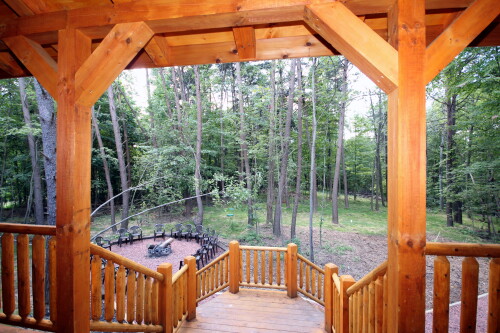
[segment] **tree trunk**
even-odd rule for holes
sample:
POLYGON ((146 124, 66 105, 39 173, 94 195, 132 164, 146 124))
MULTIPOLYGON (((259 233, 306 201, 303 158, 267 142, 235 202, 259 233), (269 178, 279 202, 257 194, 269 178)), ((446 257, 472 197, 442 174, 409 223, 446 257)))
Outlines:
POLYGON ((342 161, 343 179, 344 199, 344 206, 347 210, 349 207, 348 186, 347 177, 346 167, 345 160, 345 148, 343 144, 342 151, 342 161))
MULTIPOLYGON (((129 187, 128 184, 127 170, 123 150, 123 146, 120 129, 114 98, 113 86, 111 85, 107 90, 111 120, 112 122, 116 149, 119 168, 121 187, 123 193, 122 198, 122 208, 121 219, 123 220, 128 217, 129 213, 129 205, 130 193, 127 191, 129 187)), ((121 223, 121 228, 128 228, 128 220, 121 223)))
POLYGON ((342 100, 340 104, 340 111, 338 127, 337 149, 334 176, 332 190, 332 224, 339 224, 338 213, 338 191, 340 174, 340 170, 341 158, 343 147, 344 120, 345 114, 346 104, 345 100, 347 92, 347 78, 348 60, 344 59, 342 62, 342 73, 341 92, 342 100))
POLYGON ((448 193, 446 201, 447 226, 453 226, 454 224, 453 208, 454 202, 454 198, 449 197, 455 193, 454 186, 455 188, 453 175, 455 146, 454 139, 455 127, 456 96, 454 95, 449 97, 446 103, 447 129, 446 127, 447 132, 446 173, 448 193))
MULTIPOLYGON (((316 65, 316 58, 313 58, 312 71, 312 133, 310 171, 310 177, 312 180, 316 173, 316 137, 317 133, 316 104, 316 79, 315 75, 316 65)), ((314 254, 313 231, 313 221, 315 209, 315 205, 314 188, 316 185, 314 181, 310 181, 310 192, 309 197, 310 201, 309 224, 309 234, 310 254, 310 258, 313 263, 314 261, 314 254)))
POLYGON ((198 66, 194 66, 193 69, 194 69, 196 90, 197 117, 197 137, 196 141, 195 164, 195 189, 197 198, 196 198, 198 210, 196 219, 195 224, 203 224, 203 203, 200 195, 201 195, 200 187, 202 179, 201 178, 201 157, 202 135, 202 105, 200 87, 200 78, 198 66))
POLYGON ((301 192, 302 161, 302 116, 303 100, 302 77, 301 64, 300 59, 297 63, 297 88, 299 93, 298 100, 297 116, 298 126, 298 131, 297 135, 298 137, 297 144, 298 148, 297 157, 297 168, 296 183, 296 187, 293 210, 292 214, 291 229, 291 239, 294 239, 296 235, 296 224, 298 208, 301 192))
POLYGON ((54 107, 54 103, 48 92, 34 79, 35 90, 36 94, 40 121, 42 133, 42 141, 44 161, 44 169, 46 186, 47 204, 47 225, 55 225, 56 221, 56 115, 54 107))
POLYGON ((243 94, 242 90, 243 88, 241 76, 241 66, 239 62, 236 62, 236 70, 238 90, 239 113, 240 117, 240 137, 241 145, 240 143, 241 154, 243 159, 244 165, 244 170, 246 181, 246 185, 249 197, 247 201, 248 211, 247 222, 249 225, 253 225, 252 190, 251 173, 248 154, 248 147, 246 139, 245 119, 245 115, 243 103, 243 94))
POLYGON ((295 84, 295 72, 297 59, 292 59, 291 64, 289 86, 288 104, 286 116, 285 129, 283 140, 283 149, 282 153, 281 164, 278 187, 278 191, 273 228, 273 234, 276 236, 281 236, 282 212, 282 201, 284 189, 286 185, 289 150, 290 136, 291 121, 293 109, 293 104, 295 84))
POLYGON ((276 101, 275 97, 276 93, 275 76, 276 66, 276 62, 272 60, 271 77, 271 98, 269 110, 269 130, 268 153, 268 165, 267 184, 266 217, 266 223, 269 224, 273 223, 273 207, 275 195, 274 193, 275 181, 275 177, 274 173, 275 169, 275 150, 276 146, 275 137, 275 121, 276 113, 275 111, 276 101))
POLYGON ((170 103, 168 96, 168 89, 165 76, 165 73, 163 68, 159 68, 159 75, 162 82, 163 87, 165 96, 165 102, 167 110, 167 114, 168 118, 172 121, 173 119, 172 111, 170 103))
POLYGON ((32 125, 28 102, 26 92, 26 78, 20 78, 18 79, 22 109, 26 126, 30 131, 27 136, 30 154, 33 177, 33 191, 35 211, 35 224, 45 224, 42 188, 42 184, 38 160, 36 144, 34 136, 32 133, 33 128, 32 125))
POLYGON ((105 151, 102 139, 100 133, 98 122, 94 111, 94 107, 92 107, 92 120, 97 139, 99 147, 100 154, 103 165, 108 192, 108 199, 110 202, 110 208, 111 222, 113 233, 117 229, 115 225, 115 211, 114 200, 110 200, 113 196, 114 196, 109 168, 105 151))
POLYGON ((150 83, 149 72, 147 68, 145 69, 146 79, 146 85, 147 91, 148 105, 147 109, 149 114, 150 120, 150 129, 152 146, 155 148, 158 148, 157 139, 155 131, 155 124, 154 115, 151 103, 151 92, 150 83))

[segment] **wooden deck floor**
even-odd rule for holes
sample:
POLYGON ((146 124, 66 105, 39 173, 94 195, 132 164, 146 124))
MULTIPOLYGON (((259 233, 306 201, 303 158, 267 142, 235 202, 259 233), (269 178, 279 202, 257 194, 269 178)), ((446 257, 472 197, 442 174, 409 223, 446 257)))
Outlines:
POLYGON ((225 293, 203 303, 197 309, 197 318, 190 322, 184 322, 182 326, 178 332, 184 333, 193 332, 298 332, 304 333, 315 332, 324 332, 324 312, 318 307, 299 297, 292 299, 288 298, 286 292, 245 289, 240 289, 238 294, 225 293))

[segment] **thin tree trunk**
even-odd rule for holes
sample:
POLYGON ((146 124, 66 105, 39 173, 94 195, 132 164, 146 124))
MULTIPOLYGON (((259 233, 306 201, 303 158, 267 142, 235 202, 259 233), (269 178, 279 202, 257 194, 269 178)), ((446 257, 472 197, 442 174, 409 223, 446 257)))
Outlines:
POLYGON ((291 63, 289 86, 288 104, 286 116, 285 131, 283 141, 283 149, 281 163, 280 174, 278 186, 278 191, 273 228, 273 234, 276 236, 281 236, 282 212, 282 201, 284 189, 286 185, 289 151, 290 135, 291 121, 293 109, 293 104, 295 84, 295 79, 296 59, 293 59, 291 63))
POLYGON ((47 218, 46 223, 49 225, 56 225, 56 115, 53 100, 47 91, 34 79, 35 90, 36 94, 40 121, 42 134, 42 141, 44 161, 44 169, 46 186, 47 206, 47 218))
POLYGON ((343 144, 342 151, 342 162, 343 178, 344 198, 344 206, 347 210, 349 207, 348 186, 347 177, 346 167, 345 160, 345 148, 343 144))
POLYGON ((31 131, 33 130, 27 97, 26 92, 26 78, 19 78, 18 80, 22 107, 24 118, 24 122, 30 131, 27 136, 32 168, 33 178, 33 191, 35 211, 35 224, 45 224, 44 217, 44 212, 42 188, 42 184, 39 165, 38 162, 37 150, 34 136, 31 131))
POLYGON ((150 83, 149 72, 147 68, 145 69, 146 79, 146 85, 147 91, 148 105, 147 109, 149 114, 150 120, 150 129, 152 146, 155 148, 158 148, 157 139, 155 131, 155 125, 154 114, 152 109, 151 100, 151 92, 150 83))
POLYGON ((249 192, 249 196, 247 201, 248 211, 247 221, 249 225, 253 225, 252 190, 251 173, 248 154, 248 147, 246 139, 245 119, 245 115, 243 103, 243 95, 242 88, 243 88, 241 76, 241 66, 239 62, 234 65, 236 65, 236 73, 237 77, 239 110, 240 118, 240 137, 241 145, 240 143, 241 154, 243 158, 244 166, 244 172, 245 174, 247 191, 249 192))
POLYGON ((297 63, 297 88, 299 93, 298 100, 297 116, 298 128, 298 140, 297 144, 298 148, 297 157, 297 166, 296 187, 293 210, 292 214, 291 229, 291 239, 294 239, 296 235, 296 224, 298 208, 301 192, 302 161, 302 116, 303 100, 302 77, 301 64, 300 59, 297 63))
MULTIPOLYGON (((454 193, 454 180, 453 176, 454 160, 454 152, 455 148, 454 141, 455 128, 454 130, 455 122, 455 100, 454 96, 450 96, 446 104, 447 126, 446 130, 447 130, 446 173, 448 193, 454 193)), ((446 204, 447 226, 454 226, 453 207, 453 200, 449 194, 446 200, 446 204)))
MULTIPOLYGON (((130 195, 128 191, 126 191, 129 188, 128 183, 127 170, 123 151, 123 147, 119 123, 116 111, 116 108, 114 98, 113 86, 111 85, 107 90, 108 94, 109 106, 111 119, 113 127, 114 136, 118 162, 121 186, 122 191, 125 191, 122 196, 122 208, 121 219, 123 220, 128 217, 129 213, 129 203, 130 195)), ((121 228, 128 228, 128 220, 121 223, 121 228)))
POLYGON ((200 87, 200 78, 198 66, 194 66, 196 93, 197 115, 197 137, 196 141, 195 164, 195 188, 198 211, 195 223, 198 224, 203 224, 203 215, 204 211, 203 207, 203 203, 200 195, 201 195, 200 187, 202 179, 201 178, 201 157, 202 135, 202 107, 200 87))
POLYGON ((159 75, 162 82, 163 87, 165 96, 165 102, 167 110, 167 115, 170 120, 174 119, 173 118, 172 111, 170 103, 168 96, 168 89, 166 81, 164 69, 163 68, 159 68, 159 75))
MULTIPOLYGON (((312 180, 315 176, 316 170, 316 137, 317 133, 316 106, 316 79, 315 75, 316 65, 316 58, 313 58, 312 71, 312 141, 311 146, 310 177, 312 180)), ((314 194, 313 192, 315 184, 311 180, 310 185, 310 195, 309 199, 310 203, 309 222, 309 234, 310 254, 310 258, 313 263, 314 261, 314 254, 313 231, 313 221, 315 209, 314 194)))
POLYGON ((275 97, 276 91, 275 80, 276 62, 272 60, 271 77, 271 98, 269 110, 269 130, 268 153, 268 164, 267 185, 267 189, 266 212, 267 212, 266 221, 267 224, 271 224, 273 221, 273 207, 275 194, 274 193, 275 181, 275 177, 274 173, 275 169, 275 150, 276 146, 275 137, 275 119, 276 115, 275 108, 276 101, 275 97))
POLYGON ((343 146, 344 119, 345 115, 346 104, 345 100, 347 92, 347 78, 348 60, 344 58, 342 66, 342 80, 341 87, 342 101, 340 104, 340 111, 338 127, 337 149, 334 176, 332 190, 332 224, 339 224, 338 213, 338 191, 340 171, 341 158, 343 146))
POLYGON ((115 222, 115 211, 114 200, 110 200, 114 196, 109 168, 105 151, 102 139, 100 133, 98 122, 94 111, 94 107, 92 107, 92 120, 97 139, 99 147, 100 154, 103 165, 107 187, 108 193, 108 198, 110 206, 111 223, 113 232, 117 231, 116 230, 116 226, 114 226, 115 222))

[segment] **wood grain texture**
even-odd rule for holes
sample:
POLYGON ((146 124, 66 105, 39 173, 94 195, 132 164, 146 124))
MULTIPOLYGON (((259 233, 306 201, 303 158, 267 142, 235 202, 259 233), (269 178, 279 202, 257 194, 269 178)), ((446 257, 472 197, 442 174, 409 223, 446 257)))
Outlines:
POLYGON ((15 309, 14 271, 14 238, 13 234, 9 233, 4 233, 1 238, 2 252, 1 251, 2 259, 1 265, 2 269, 2 273, 1 277, 2 285, 2 298, 3 312, 8 318, 12 315, 15 309))
POLYGON ((286 270, 286 274, 287 278, 286 282, 287 286, 287 293, 288 297, 293 298, 297 297, 297 259, 298 249, 296 244, 290 243, 287 247, 286 258, 287 256, 286 270))
POLYGON ((32 280, 33 302, 33 317, 38 321, 42 320, 45 315, 45 271, 46 263, 45 256, 46 252, 45 245, 45 236, 37 235, 32 238, 32 280))
MULTIPOLYGON (((239 243, 236 241, 231 241, 229 245, 229 288, 231 293, 238 293, 239 289, 240 275, 240 254, 239 243)), ((255 256, 255 251, 254 254, 255 256)))
POLYGON ((101 260, 99 256, 93 256, 91 263, 91 320, 99 320, 102 314, 102 291, 101 268, 101 264, 102 266, 101 260))
POLYGON ((17 236, 17 274, 18 296, 18 311, 20 316, 24 319, 28 316, 31 311, 30 294, 30 286, 29 257, 29 238, 27 234, 21 234, 17 236))
POLYGON ((105 310, 104 317, 106 321, 111 322, 114 316, 115 292, 115 283, 114 264, 112 261, 108 260, 105 267, 104 276, 104 286, 105 290, 104 295, 104 308, 105 310))
POLYGON ((488 291, 489 295, 488 302, 488 333, 498 332, 500 329, 500 258, 495 258, 490 261, 489 270, 489 280, 488 291))
POLYGON ((475 332, 476 328, 477 303, 478 289, 478 284, 479 264, 475 258, 467 257, 462 261, 462 289, 461 300, 460 323, 460 332, 475 332))
POLYGON ((119 323, 123 323, 125 319, 125 302, 126 280, 126 273, 124 265, 120 265, 117 272, 116 277, 116 319, 119 323))
POLYGON ((254 27, 250 26, 244 27, 234 27, 233 30, 234 40, 236 45, 236 49, 241 60, 251 60, 256 58, 256 38, 255 31, 254 27))
POLYGON ((56 260, 57 262, 56 255, 56 237, 51 237, 48 244, 49 249, 49 299, 50 319, 52 323, 57 323, 57 279, 56 260))
POLYGON ((434 261, 434 274, 433 307, 433 332, 448 332, 449 324, 449 313, 450 291, 450 264, 447 258, 443 256, 437 256, 434 261))

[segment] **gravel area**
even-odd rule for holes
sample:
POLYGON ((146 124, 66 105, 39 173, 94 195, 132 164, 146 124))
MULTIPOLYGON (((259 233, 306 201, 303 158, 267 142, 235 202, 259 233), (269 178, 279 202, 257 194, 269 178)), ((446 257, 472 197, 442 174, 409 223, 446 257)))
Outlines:
POLYGON ((167 256, 157 257, 149 257, 147 249, 150 244, 160 244, 164 240, 157 238, 156 242, 152 239, 148 239, 140 241, 134 241, 133 244, 124 244, 120 247, 117 245, 113 245, 112 252, 114 252, 154 270, 161 264, 167 262, 172 264, 173 274, 179 270, 179 263, 184 260, 185 257, 193 254, 201 247, 196 241, 192 240, 191 241, 175 239, 171 245, 172 253, 167 256))

